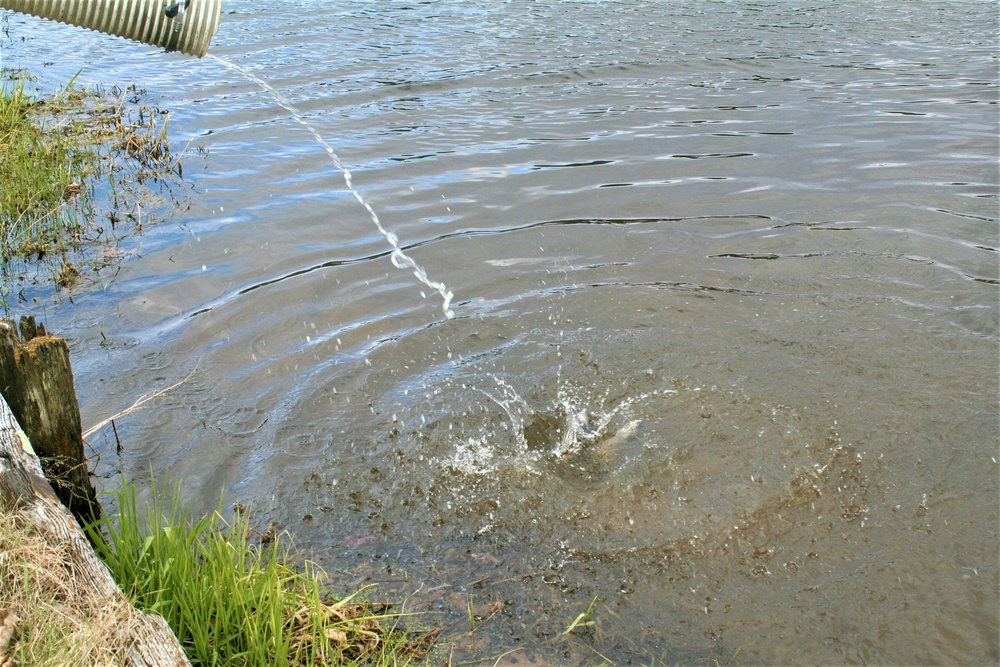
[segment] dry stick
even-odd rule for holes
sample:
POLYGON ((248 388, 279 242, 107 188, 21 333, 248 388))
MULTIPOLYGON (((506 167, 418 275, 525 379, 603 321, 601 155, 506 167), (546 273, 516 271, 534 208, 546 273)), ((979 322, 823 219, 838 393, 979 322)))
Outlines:
POLYGON ((495 585, 509 583, 520 579, 536 577, 542 573, 525 573, 494 582, 492 583, 495 585))
MULTIPOLYGON (((493 667, 498 667, 502 659, 506 656, 517 651, 523 650, 523 647, 518 647, 502 653, 498 656, 493 664, 493 667)), ((454 667, 461 667, 484 662, 491 658, 480 658, 465 662, 457 663, 454 667)), ((450 663, 450 657, 449 659, 449 665, 450 663)))
POLYGON ((20 619, 10 611, 4 612, 4 617, 0 625, 0 667, 8 664, 13 665, 13 661, 9 659, 8 653, 9 645, 20 619))
POLYGON ((112 418, 111 422, 111 426, 112 426, 116 442, 116 455, 121 455, 122 451, 122 446, 117 430, 114 420, 112 418))
POLYGON ((615 666, 616 664, 611 660, 598 651, 590 645, 585 643, 581 643, 581 645, 597 654, 599 656, 605 661, 604 664, 609 665, 615 666))
POLYGON ((184 378, 170 386, 142 396, 130 407, 98 423, 83 433, 83 439, 87 438, 114 420, 127 415, 140 408, 146 403, 158 397, 163 395, 188 381, 195 373, 198 369, 197 365, 184 378))

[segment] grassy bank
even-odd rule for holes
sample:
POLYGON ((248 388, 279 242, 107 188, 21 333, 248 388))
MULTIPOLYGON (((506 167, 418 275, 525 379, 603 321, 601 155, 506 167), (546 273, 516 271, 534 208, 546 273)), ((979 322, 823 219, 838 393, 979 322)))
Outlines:
POLYGON ((89 280, 121 259, 119 241, 151 221, 143 211, 163 199, 163 185, 178 181, 181 166, 168 149, 165 130, 167 114, 144 101, 144 92, 134 86, 126 90, 80 89, 73 81, 50 95, 42 95, 32 86, 30 74, 5 69, 0 75, 0 207, 0 295, 6 308, 10 295, 20 295, 26 285, 52 284, 65 289, 89 280))
POLYGON ((89 589, 74 576, 74 565, 65 544, 53 545, 34 533, 31 522, 18 512, 0 510, 0 664, 81 667, 93 665, 120 665, 125 663, 126 635, 123 629, 128 628, 137 615, 135 608, 121 601, 114 604, 94 600, 89 589))
POLYGON ((396 627, 401 619, 385 605, 372 604, 356 595, 340 600, 333 598, 323 585, 324 575, 317 567, 294 567, 285 538, 253 530, 246 514, 239 514, 229 523, 217 511, 194 522, 177 504, 165 504, 160 495, 140 511, 133 485, 126 484, 113 500, 119 514, 88 530, 99 546, 97 550, 118 583, 138 608, 163 615, 195 665, 394 665, 422 659, 433 642, 433 633, 411 637, 396 627))
POLYGON ((32 534, 30 523, 16 513, 0 512, 0 662, 9 657, 17 665, 125 665, 125 629, 138 609, 163 615, 194 665, 274 666, 279 665, 399 665, 422 661, 434 643, 435 633, 409 634, 399 628, 404 619, 385 605, 370 603, 357 595, 335 600, 323 584, 325 577, 318 568, 294 566, 285 539, 255 531, 244 514, 227 523, 218 512, 194 521, 178 505, 156 500, 139 509, 134 486, 127 484, 113 496, 117 514, 86 528, 101 557, 134 606, 96 604, 76 582, 65 547, 47 544, 32 534))
POLYGON ((46 127, 39 112, 43 106, 31 99, 22 80, 7 89, 0 98, 0 183, 0 220, 3 268, 8 268, 11 259, 41 257, 67 247, 82 234, 83 216, 77 213, 71 201, 82 193, 82 185, 93 172, 97 155, 72 136, 72 126, 67 133, 57 126, 46 127))

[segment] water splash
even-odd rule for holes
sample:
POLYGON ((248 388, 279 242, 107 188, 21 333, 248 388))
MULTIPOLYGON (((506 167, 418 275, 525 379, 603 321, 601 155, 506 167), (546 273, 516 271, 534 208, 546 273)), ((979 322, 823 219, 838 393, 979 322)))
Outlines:
POLYGON ((510 383, 492 373, 487 373, 486 376, 495 382, 496 388, 500 390, 500 395, 496 396, 490 391, 484 390, 474 386, 471 389, 484 395, 503 409, 509 420, 511 431, 514 436, 517 448, 517 453, 522 454, 528 451, 528 442, 524 435, 524 429, 526 422, 526 418, 533 413, 525 398, 521 397, 510 383))
MULTIPOLYGON (((610 389, 599 395, 592 387, 561 384, 553 400, 536 410, 514 387, 510 381, 492 372, 483 371, 476 383, 452 385, 461 394, 470 392, 486 397, 489 403, 481 403, 461 414, 479 433, 458 432, 452 440, 454 449, 448 457, 439 460, 445 467, 469 475, 491 474, 510 464, 525 473, 541 472, 534 464, 544 461, 574 464, 584 452, 590 451, 602 459, 612 459, 639 431, 645 419, 633 415, 641 402, 677 394, 678 390, 662 388, 623 398, 610 398, 610 389), (500 407, 501 412, 492 411, 494 419, 490 419, 490 403, 500 407)), ((449 405, 461 405, 464 399, 459 394, 449 405)))
POLYGON ((375 210, 360 193, 353 184, 352 174, 329 144, 312 124, 308 122, 292 102, 273 87, 250 71, 227 60, 208 53, 206 57, 227 68, 242 74, 262 88, 301 125, 306 128, 323 147, 334 164, 342 173, 347 187, 354 197, 368 212, 377 229, 393 248, 391 258, 395 267, 402 269, 409 268, 420 282, 439 293, 443 300, 443 312, 448 319, 456 315, 450 306, 454 295, 444 283, 431 280, 423 267, 403 251, 396 234, 386 229, 381 222, 375 210))
POLYGON ((643 420, 629 418, 633 405, 651 398, 677 394, 675 389, 657 389, 622 399, 609 408, 604 406, 609 391, 602 397, 595 398, 569 385, 561 385, 557 392, 556 411, 565 423, 561 428, 562 436, 552 449, 552 454, 557 458, 570 457, 580 453, 583 448, 597 444, 607 449, 613 449, 633 436, 643 420), (625 417, 626 423, 613 431, 609 428, 617 417, 625 417))

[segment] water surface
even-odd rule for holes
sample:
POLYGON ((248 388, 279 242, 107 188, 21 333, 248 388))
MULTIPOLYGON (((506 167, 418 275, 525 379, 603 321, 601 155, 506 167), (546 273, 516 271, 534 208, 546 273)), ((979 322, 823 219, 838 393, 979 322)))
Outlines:
POLYGON ((97 423, 149 391, 192 377, 144 409, 117 420, 121 455, 110 432, 92 436, 101 474, 182 479, 187 502, 208 509, 225 489, 228 501, 253 504, 256 520, 285 530, 347 588, 367 582, 448 631, 443 641, 457 661, 499 656, 550 664, 653 663, 988 663, 997 661, 997 91, 995 6, 980 2, 359 3, 230 2, 211 52, 253 72, 287 97, 353 173, 356 187, 408 254, 454 293, 454 318, 445 318, 441 296, 392 264, 390 247, 311 132, 253 82, 219 65, 15 16, 3 57, 52 79, 144 84, 171 113, 170 144, 188 148, 189 206, 139 238, 141 255, 108 283, 55 306, 44 300, 32 307, 71 342, 85 423, 97 423), (567 640, 558 637, 595 597, 594 627, 567 640), (480 618, 469 634, 468 604, 480 618))

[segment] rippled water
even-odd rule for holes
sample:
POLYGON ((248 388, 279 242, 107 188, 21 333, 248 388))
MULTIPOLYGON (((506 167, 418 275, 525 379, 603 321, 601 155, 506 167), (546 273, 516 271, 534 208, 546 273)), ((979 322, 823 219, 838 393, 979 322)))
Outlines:
POLYGON ((354 174, 354 184, 409 255, 454 293, 452 320, 443 315, 441 297, 391 262, 391 249, 312 133, 252 81, 209 60, 198 61, 15 16, 4 57, 62 83, 82 67, 81 80, 144 84, 171 111, 170 144, 188 148, 189 207, 141 237, 141 255, 111 281, 56 307, 43 299, 34 309, 71 340, 85 423, 97 423, 147 392, 192 377, 150 406, 116 421, 124 450, 116 456, 113 434, 94 435, 101 473, 180 478, 189 503, 210 508, 223 488, 231 502, 252 503, 261 524, 273 522, 349 587, 366 581, 448 631, 444 642, 457 661, 481 657, 563 664, 694 662, 777 663, 985 663, 998 661, 997 356, 997 24, 991 2, 414 3, 229 2, 212 53, 254 73, 286 96, 354 174), (561 642, 558 637, 595 597, 594 627, 561 642), (480 618, 469 634, 468 604, 480 618))

